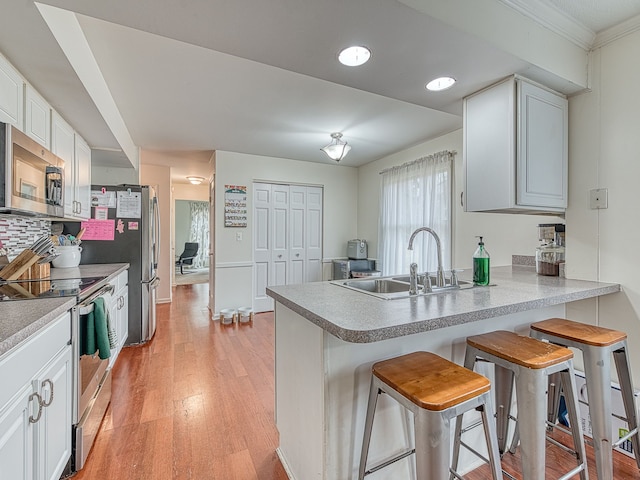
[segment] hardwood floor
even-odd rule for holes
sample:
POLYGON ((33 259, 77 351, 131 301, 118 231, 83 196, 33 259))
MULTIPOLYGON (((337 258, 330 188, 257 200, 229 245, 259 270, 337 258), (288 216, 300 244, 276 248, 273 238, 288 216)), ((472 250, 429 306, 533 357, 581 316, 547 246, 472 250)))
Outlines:
MULTIPOLYGON (((257 314, 252 324, 226 326, 210 321, 207 306, 208 284, 175 286, 173 303, 158 305, 158 327, 153 340, 144 346, 124 348, 113 372, 113 397, 97 438, 84 469, 75 476, 74 480, 168 480, 172 479, 227 480, 287 480, 286 475, 275 453, 278 442, 278 434, 274 424, 274 331, 272 314, 257 314)), ((557 470, 566 471, 576 463, 555 446, 548 449, 547 478, 558 478, 557 470)), ((640 479, 640 473, 632 459, 615 452, 614 479, 640 479)), ((519 479, 519 454, 503 456, 503 468, 519 479)), ((490 479, 487 467, 481 467, 467 476, 468 480, 490 479)), ((587 446, 590 478, 596 479, 592 448, 587 446)), ((383 471, 370 478, 385 479, 383 471)))
POLYGON ((208 284, 175 286, 173 303, 157 305, 158 328, 154 337, 147 345, 123 349, 113 371, 113 396, 98 436, 84 469, 75 476, 76 480, 113 479, 144 480, 185 479, 218 480, 287 480, 286 475, 275 453, 278 436, 274 423, 274 334, 272 314, 256 315, 253 324, 226 326, 210 321, 207 306, 208 284))

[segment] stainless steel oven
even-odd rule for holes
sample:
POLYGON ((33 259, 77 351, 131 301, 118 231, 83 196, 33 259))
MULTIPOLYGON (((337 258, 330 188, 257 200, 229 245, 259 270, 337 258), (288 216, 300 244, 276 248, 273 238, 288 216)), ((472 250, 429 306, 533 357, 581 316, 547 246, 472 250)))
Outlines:
POLYGON ((73 310, 72 317, 72 333, 75 371, 74 378, 73 441, 74 449, 72 471, 78 471, 83 468, 111 399, 111 371, 109 367, 109 359, 100 359, 97 354, 92 355, 84 354, 81 350, 81 339, 85 334, 87 326, 87 315, 92 310, 95 300, 99 297, 103 297, 106 309, 113 305, 111 298, 114 289, 113 285, 107 284, 91 295, 86 298, 82 298, 73 310))
POLYGON ((0 212, 11 212, 52 217, 64 217, 64 161, 10 124, 0 123, 0 212))

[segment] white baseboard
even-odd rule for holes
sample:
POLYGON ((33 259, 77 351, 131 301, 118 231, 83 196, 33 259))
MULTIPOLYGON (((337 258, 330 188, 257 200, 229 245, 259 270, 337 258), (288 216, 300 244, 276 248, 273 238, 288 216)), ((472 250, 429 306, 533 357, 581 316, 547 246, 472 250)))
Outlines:
POLYGON ((296 480, 292 473, 290 468, 284 456, 279 447, 277 448, 276 449, 276 453, 282 465, 289 480, 296 480))

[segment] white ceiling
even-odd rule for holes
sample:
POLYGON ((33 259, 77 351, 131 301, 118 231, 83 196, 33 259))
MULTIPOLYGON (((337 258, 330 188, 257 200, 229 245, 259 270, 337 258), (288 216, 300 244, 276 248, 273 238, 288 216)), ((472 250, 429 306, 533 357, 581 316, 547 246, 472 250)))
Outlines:
MULTIPOLYGON (((329 133, 340 130, 353 148, 342 164, 355 167, 462 127, 462 97, 512 73, 521 73, 570 94, 582 88, 514 50, 471 31, 451 26, 442 3, 431 0, 189 0, 44 0, 38 9, 32 1, 3 0, 0 22, 0 50, 92 146, 94 163, 128 166, 133 146, 165 152, 163 162, 173 165, 176 181, 191 173, 206 176, 211 149, 330 163, 319 148, 330 141, 329 133), (372 49, 372 61, 359 68, 344 67, 335 60, 340 49, 351 44, 364 44, 372 49), (425 91, 426 81, 443 74, 453 75, 459 82, 449 90, 438 94, 425 91), (87 41, 77 37, 65 43, 61 35, 73 31, 71 17, 87 41), (96 66, 93 77, 84 71, 84 64, 96 66), (57 17, 58 9, 77 14, 57 17), (96 71, 104 85, 95 86, 96 71)), ((568 30, 579 33, 585 54, 598 33, 640 15, 639 0, 484 0, 487 8, 509 8, 544 26, 544 34, 568 30)))

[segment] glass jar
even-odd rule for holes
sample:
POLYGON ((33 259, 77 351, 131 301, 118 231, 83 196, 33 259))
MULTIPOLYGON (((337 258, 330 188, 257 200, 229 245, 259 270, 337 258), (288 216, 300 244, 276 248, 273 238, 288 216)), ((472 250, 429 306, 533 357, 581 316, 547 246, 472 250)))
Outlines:
POLYGON ((536 270, 538 275, 559 276, 560 264, 565 262, 565 247, 556 245, 554 241, 537 247, 536 252, 536 270))

